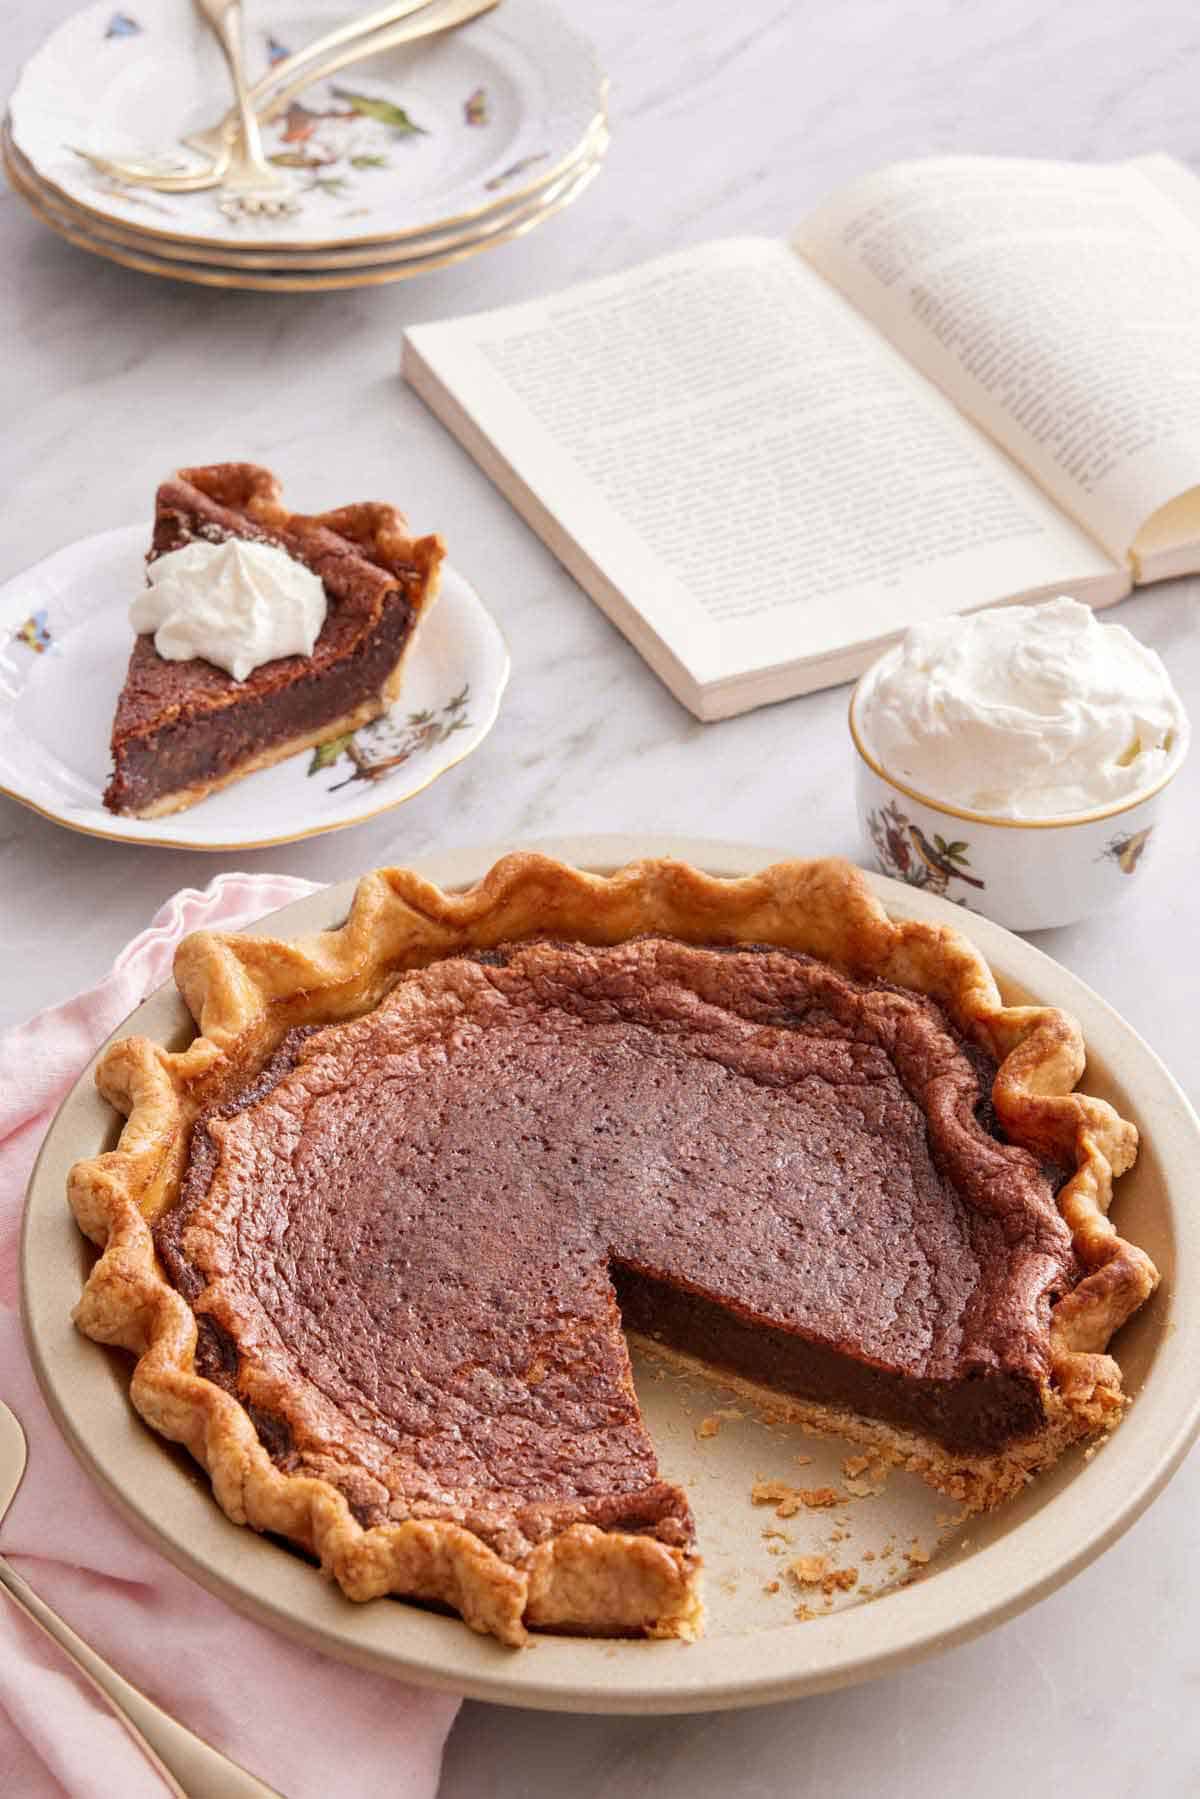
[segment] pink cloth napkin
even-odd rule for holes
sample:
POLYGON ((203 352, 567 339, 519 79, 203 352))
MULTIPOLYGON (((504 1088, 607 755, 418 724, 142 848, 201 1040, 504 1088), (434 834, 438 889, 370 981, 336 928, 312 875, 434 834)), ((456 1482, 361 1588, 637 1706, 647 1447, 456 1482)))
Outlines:
MULTIPOLYGON (((444 1742, 458 1702, 355 1670, 298 1645, 239 1615, 177 1570, 125 1524, 75 1462, 43 1404, 23 1345, 17 1286, 17 1243, 25 1183, 52 1113, 96 1047, 149 992, 168 978, 179 938, 198 928, 236 929, 313 889, 312 883, 284 877, 227 874, 203 891, 185 890, 170 899, 97 987, 0 1035, 0 1389, 26 1429, 29 1468, 0 1536, 0 1548, 41 1596, 116 1668, 190 1728, 291 1799, 324 1799, 344 1793, 434 1799, 444 1742)), ((31 1799, 65 1792, 80 1799, 161 1799, 167 1788, 104 1705, 17 1608, 0 1595, 0 1793, 31 1799)))

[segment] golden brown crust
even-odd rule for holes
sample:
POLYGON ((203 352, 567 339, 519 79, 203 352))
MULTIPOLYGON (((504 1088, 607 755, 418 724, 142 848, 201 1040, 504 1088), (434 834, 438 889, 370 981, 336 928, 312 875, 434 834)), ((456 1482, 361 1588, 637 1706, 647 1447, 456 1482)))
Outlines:
MULTIPOLYGON (((1110 1336, 1152 1292, 1158 1277, 1147 1255, 1118 1236, 1107 1218, 1113 1178, 1134 1161, 1137 1132, 1106 1103, 1073 1091, 1085 1060, 1075 1021, 1051 1007, 1005 1008, 990 972, 967 938, 945 926, 889 919, 857 870, 837 861, 785 862, 752 876, 727 881, 669 860, 636 863, 607 876, 588 874, 541 855, 513 854, 465 893, 446 893, 408 870, 383 870, 362 879, 344 926, 294 943, 199 933, 179 945, 175 978, 202 1034, 178 1054, 136 1037, 114 1044, 97 1071, 101 1092, 128 1118, 117 1149, 72 1169, 69 1197, 81 1228, 103 1249, 74 1315, 83 1332, 139 1356, 131 1387, 134 1405, 158 1431, 185 1444, 211 1475, 215 1496, 232 1519, 287 1536, 315 1554, 352 1599, 390 1592, 438 1600, 508 1643, 522 1642, 526 1625, 691 1636, 699 1627, 695 1557, 645 1537, 575 1525, 514 1567, 457 1523, 421 1520, 363 1529, 336 1488, 321 1479, 285 1475, 274 1465, 237 1400, 194 1372, 196 1329, 192 1311, 158 1269, 150 1226, 179 1188, 191 1122, 225 1084, 258 1068, 289 1028, 356 1016, 374 1006, 402 972, 447 955, 538 935, 610 944, 650 931, 702 943, 774 943, 815 955, 855 975, 881 978, 940 1000, 960 1028, 1000 1064, 992 1095, 998 1118, 1011 1139, 1076 1169, 1058 1199, 1087 1275, 1052 1310, 1046 1433, 988 1467, 969 1468, 924 1440, 859 1426, 854 1434, 891 1448, 935 1484, 974 1505, 993 1504, 1074 1439, 1112 1426, 1123 1407, 1120 1370, 1106 1351, 1110 1336)), ((809 1423, 842 1430, 857 1421, 809 1407, 809 1423)))

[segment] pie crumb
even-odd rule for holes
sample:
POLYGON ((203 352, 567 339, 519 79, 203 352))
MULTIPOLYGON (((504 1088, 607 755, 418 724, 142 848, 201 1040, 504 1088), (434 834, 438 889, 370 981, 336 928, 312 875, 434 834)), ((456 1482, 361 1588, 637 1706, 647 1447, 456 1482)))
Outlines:
POLYGON ((843 1474, 851 1478, 856 1477, 864 1473, 870 1465, 870 1458, 865 1455, 853 1455, 844 1458, 841 1465, 843 1474))
POLYGON ((777 1594, 780 1590, 780 1581, 776 1579, 765 1584, 763 1588, 764 1593, 770 1595, 777 1594))
POLYGON ((794 1608, 794 1615, 798 1620, 805 1621, 809 1621, 815 1618, 819 1615, 807 1604, 801 1603, 794 1608))
POLYGON ((858 1579, 858 1568, 831 1569, 827 1557, 819 1555, 809 1555, 796 1558, 788 1564, 788 1572, 798 1585, 805 1587, 819 1587, 827 1602, 831 1602, 835 1592, 848 1590, 855 1585, 858 1579))
POLYGON ((722 1420, 719 1414, 712 1414, 702 1419, 696 1429, 696 1436, 701 1439, 710 1439, 715 1437, 719 1432, 722 1420))
POLYGON ((780 1480, 757 1480, 750 1491, 753 1504, 775 1504, 777 1516, 785 1519, 795 1516, 801 1506, 812 1509, 825 1509, 839 1504, 844 1496, 837 1490, 831 1487, 813 1489, 795 1488, 780 1480))
POLYGON ((788 1565, 788 1572, 799 1585, 819 1585, 829 1570, 828 1558, 820 1555, 806 1555, 794 1559, 788 1565))
POLYGON ((841 1503, 844 1495, 831 1486, 817 1489, 800 1489, 797 1496, 804 1506, 814 1509, 822 1509, 832 1507, 841 1503))
POLYGON ((913 1545, 905 1554, 905 1559, 911 1567, 919 1567, 928 1564, 930 1560, 930 1553, 914 1541, 913 1545))

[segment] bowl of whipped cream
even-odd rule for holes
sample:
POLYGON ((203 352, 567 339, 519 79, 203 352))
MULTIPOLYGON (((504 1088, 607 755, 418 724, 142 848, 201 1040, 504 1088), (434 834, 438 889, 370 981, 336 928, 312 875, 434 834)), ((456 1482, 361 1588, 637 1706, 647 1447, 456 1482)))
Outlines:
POLYGON ((1030 931, 1071 923, 1105 909, 1131 891, 1152 849, 1166 790, 1186 756, 1190 734, 1187 715, 1161 659, 1121 625, 1103 623, 1083 603, 1061 597, 1040 604, 1006 606, 916 626, 861 677, 852 696, 848 723, 857 753, 857 804, 872 859, 879 871, 985 914, 1011 930, 1030 931))

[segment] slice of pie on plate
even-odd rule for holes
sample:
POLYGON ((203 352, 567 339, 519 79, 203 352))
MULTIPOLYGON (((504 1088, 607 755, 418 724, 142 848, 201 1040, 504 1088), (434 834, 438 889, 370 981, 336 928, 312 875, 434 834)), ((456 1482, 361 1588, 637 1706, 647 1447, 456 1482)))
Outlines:
POLYGON ((327 614, 310 656, 291 655, 264 662, 241 681, 201 656, 173 662, 158 654, 152 634, 137 635, 115 712, 112 736, 113 771, 103 799, 109 811, 150 819, 182 810, 248 774, 359 727, 386 711, 398 694, 404 661, 422 615, 436 594, 444 547, 439 537, 410 538, 403 517, 388 504, 361 503, 311 517, 287 512, 281 501, 279 484, 269 470, 250 464, 230 463, 179 471, 158 488, 149 562, 193 543, 221 544, 235 538, 275 546, 319 577, 325 591, 327 614))
POLYGON ((859 873, 841 862, 787 862, 745 879, 717 879, 676 861, 643 861, 606 878, 518 853, 465 893, 445 893, 403 869, 366 876, 343 927, 297 943, 199 934, 180 946, 175 976, 201 1034, 178 1054, 136 1037, 115 1044, 100 1065, 100 1090, 128 1118, 117 1150, 75 1167, 69 1193, 80 1227, 103 1249, 75 1313, 83 1332, 138 1356, 130 1394, 143 1417, 201 1461, 228 1516, 302 1545, 354 1600, 394 1593, 454 1608, 475 1628, 519 1644, 530 1628, 691 1637, 699 1630, 698 1548, 686 1493, 660 1475, 631 1382, 625 1328, 774 1395, 808 1425, 869 1444, 972 1509, 998 1504, 1074 1443, 1116 1426, 1125 1400, 1108 1339, 1155 1288, 1154 1265, 1107 1221, 1113 1178, 1133 1163, 1137 1133, 1106 1104, 1073 1091, 1085 1062, 1078 1027, 1056 1009, 1005 1006, 980 955, 955 929, 890 920, 859 873))

